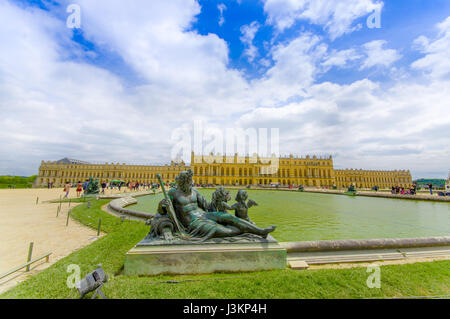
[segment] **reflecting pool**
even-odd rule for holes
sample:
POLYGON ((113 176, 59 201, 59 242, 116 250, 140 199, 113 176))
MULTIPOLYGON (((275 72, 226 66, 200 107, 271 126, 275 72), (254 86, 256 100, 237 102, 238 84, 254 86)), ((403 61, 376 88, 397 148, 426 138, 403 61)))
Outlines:
MULTIPOLYGON (((265 227, 276 224, 277 228, 272 234, 278 241, 295 241, 318 240, 347 239, 391 238, 427 237, 432 236, 450 236, 450 203, 419 201, 368 197, 281 191, 261 190, 248 190, 249 197, 260 205, 249 210, 249 216, 258 226, 265 227)), ((163 198, 162 194, 138 197, 138 203, 129 208, 141 211, 155 213, 157 209, 158 202, 163 198)), ((205 190, 198 190, 210 201, 213 190, 205 190)), ((233 199, 228 203, 233 205, 237 190, 230 190, 233 199)))

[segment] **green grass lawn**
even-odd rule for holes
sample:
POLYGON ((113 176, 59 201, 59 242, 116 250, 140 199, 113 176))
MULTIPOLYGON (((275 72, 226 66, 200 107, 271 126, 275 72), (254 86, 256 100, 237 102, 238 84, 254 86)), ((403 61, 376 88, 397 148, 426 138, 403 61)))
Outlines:
POLYGON ((50 200, 46 202, 53 203, 70 203, 68 202, 75 203, 82 203, 91 201, 95 200, 95 197, 87 198, 81 196, 77 198, 65 198, 50 200))
POLYGON ((80 265, 82 278, 100 263, 110 276, 110 281, 101 289, 108 298, 162 298, 167 299, 190 298, 335 298, 363 298, 450 295, 450 261, 443 261, 381 267, 381 289, 369 289, 366 284, 367 277, 366 268, 360 268, 337 270, 313 270, 303 271, 283 270, 256 272, 250 273, 164 276, 144 277, 122 275, 123 265, 125 253, 147 234, 149 227, 140 222, 126 220, 122 222, 117 218, 102 211, 101 207, 110 200, 93 201, 90 209, 84 203, 72 209, 71 216, 86 225, 96 229, 98 224, 98 219, 102 217, 102 230, 108 234, 90 245, 73 253, 41 272, 1 295, 0 298, 78 298, 78 293, 75 288, 69 289, 66 284, 67 278, 70 274, 65 271, 70 264, 80 265), (180 283, 164 283, 170 280, 180 283))
POLYGON ((10 185, 12 189, 13 184, 14 185, 16 189, 23 188, 31 188, 33 183, 37 177, 37 175, 33 175, 35 176, 26 177, 18 176, 0 176, 0 189, 7 189, 10 185))

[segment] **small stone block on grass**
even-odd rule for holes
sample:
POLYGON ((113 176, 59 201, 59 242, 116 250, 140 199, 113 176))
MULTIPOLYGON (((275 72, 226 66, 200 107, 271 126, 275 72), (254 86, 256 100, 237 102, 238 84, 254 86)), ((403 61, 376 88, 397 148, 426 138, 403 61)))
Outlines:
POLYGON ((291 269, 296 270, 305 270, 309 268, 309 266, 306 261, 292 260, 293 261, 288 261, 288 263, 291 269))

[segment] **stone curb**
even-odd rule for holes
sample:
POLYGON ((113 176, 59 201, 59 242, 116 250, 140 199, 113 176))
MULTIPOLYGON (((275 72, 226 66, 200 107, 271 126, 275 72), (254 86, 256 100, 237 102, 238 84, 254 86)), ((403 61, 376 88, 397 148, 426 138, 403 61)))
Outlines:
POLYGON ((124 208, 137 203, 137 199, 134 198, 136 197, 150 195, 154 195, 153 191, 149 192, 144 192, 132 194, 120 194, 119 196, 115 195, 109 196, 99 196, 100 199, 109 199, 114 198, 107 206, 107 208, 110 212, 121 215, 126 215, 130 216, 135 217, 142 220, 147 220, 152 218, 155 216, 152 214, 124 208))
POLYGON ((429 247, 444 246, 450 246, 450 236, 446 236, 442 237, 407 238, 395 238, 375 239, 353 240, 327 240, 315 241, 293 242, 280 242, 279 244, 286 249, 288 253, 299 252, 331 251, 342 250, 361 250, 376 249, 399 248, 429 247))
MULTIPOLYGON (((384 193, 370 193, 363 191, 358 191, 354 196, 376 197, 381 198, 403 199, 410 200, 419 200, 439 202, 450 202, 450 196, 435 196, 431 197, 427 195, 415 194, 417 195, 407 195, 384 193)), ((234 189, 257 190, 285 191, 295 192, 299 191, 296 189, 280 188, 267 188, 253 187, 249 189, 243 187, 229 186, 225 186, 226 189, 234 189)), ((337 190, 321 190, 307 189, 305 188, 303 192, 308 193, 329 194, 350 196, 341 191, 337 190)), ((205 187, 203 188, 199 187, 196 189, 216 189, 216 187, 205 187)))

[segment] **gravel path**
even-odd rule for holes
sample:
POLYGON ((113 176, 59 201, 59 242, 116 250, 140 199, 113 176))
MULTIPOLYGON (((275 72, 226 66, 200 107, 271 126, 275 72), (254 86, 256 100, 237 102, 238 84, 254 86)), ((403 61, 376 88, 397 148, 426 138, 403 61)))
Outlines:
MULTIPOLYGON (((68 222, 70 226, 66 227, 66 218, 69 207, 69 203, 64 203, 57 219, 56 215, 58 204, 42 203, 45 201, 57 199, 63 193, 62 189, 22 189, 6 190, 2 189, 0 193, 0 275, 27 261, 28 249, 30 242, 34 242, 33 257, 37 257, 48 252, 52 252, 49 264, 44 260, 32 265, 32 270, 26 274, 25 269, 0 280, 0 293, 10 288, 19 282, 40 271, 73 252, 93 242, 97 237, 96 231, 80 224, 72 219, 68 222), (37 195, 40 203, 36 205, 37 195)), ((71 197, 77 196, 75 190, 71 190, 71 197)), ((71 207, 75 207, 72 202, 71 207)))

